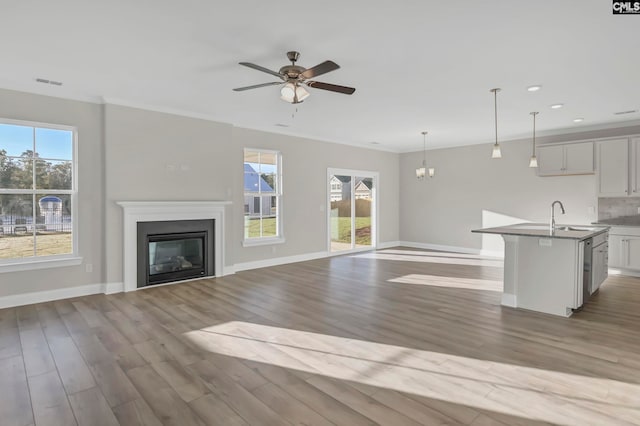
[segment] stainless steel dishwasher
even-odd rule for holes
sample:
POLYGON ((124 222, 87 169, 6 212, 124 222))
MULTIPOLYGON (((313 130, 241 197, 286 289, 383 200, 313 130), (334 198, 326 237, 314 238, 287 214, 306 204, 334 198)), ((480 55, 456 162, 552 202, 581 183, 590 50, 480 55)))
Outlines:
POLYGON ((593 279, 593 240, 590 238, 584 241, 584 252, 583 275, 583 304, 587 302, 591 296, 592 292, 591 291, 593 279))

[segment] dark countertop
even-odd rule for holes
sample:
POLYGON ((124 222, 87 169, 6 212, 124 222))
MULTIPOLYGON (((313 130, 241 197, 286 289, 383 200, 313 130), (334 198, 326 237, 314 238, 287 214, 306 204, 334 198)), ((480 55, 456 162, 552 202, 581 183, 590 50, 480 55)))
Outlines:
POLYGON ((595 225, 619 226, 640 227, 640 215, 635 215, 633 216, 627 216, 615 218, 607 219, 600 220, 594 223, 595 225))
POLYGON ((555 227, 560 228, 569 226, 576 229, 566 230, 557 229, 551 234, 549 230, 549 224, 531 223, 523 223, 519 224, 500 227, 488 228, 473 230, 471 232, 508 235, 533 237, 556 238, 565 239, 584 240, 608 231, 609 225, 600 226, 570 225, 558 225, 555 227))

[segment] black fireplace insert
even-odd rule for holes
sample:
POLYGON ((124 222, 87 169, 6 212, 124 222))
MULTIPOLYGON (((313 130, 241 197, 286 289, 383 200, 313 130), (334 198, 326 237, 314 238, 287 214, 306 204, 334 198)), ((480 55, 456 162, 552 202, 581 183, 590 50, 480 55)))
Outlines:
POLYGON ((215 275, 214 274, 214 220, 186 220, 182 221, 172 221, 138 222, 138 269, 138 287, 215 275))

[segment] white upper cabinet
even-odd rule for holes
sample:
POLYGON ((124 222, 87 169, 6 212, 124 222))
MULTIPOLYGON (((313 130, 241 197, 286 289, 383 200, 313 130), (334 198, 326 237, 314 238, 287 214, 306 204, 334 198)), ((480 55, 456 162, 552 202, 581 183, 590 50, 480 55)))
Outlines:
POLYGON ((630 186, 630 173, 635 176, 636 162, 634 156, 630 157, 630 142, 628 138, 622 139, 599 141, 597 145, 598 175, 597 181, 598 197, 621 197, 634 195, 634 190, 630 186))
POLYGON ((583 174, 590 174, 594 173, 594 146, 593 142, 581 142, 561 145, 541 146, 537 148, 536 153, 538 160, 538 176, 544 176, 572 175, 583 174))
POLYGON ((577 143, 565 145, 565 174, 592 174, 595 172, 594 151, 594 142, 587 142, 585 143, 577 143))
POLYGON ((538 161, 538 176, 550 176, 563 174, 564 168, 564 147, 560 144, 555 146, 538 147, 536 150, 536 154, 538 161))

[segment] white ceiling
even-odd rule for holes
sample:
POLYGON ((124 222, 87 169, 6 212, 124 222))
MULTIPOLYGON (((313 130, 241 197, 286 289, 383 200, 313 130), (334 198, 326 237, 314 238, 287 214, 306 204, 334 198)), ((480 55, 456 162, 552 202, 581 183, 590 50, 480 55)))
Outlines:
POLYGON ((640 108, 640 15, 613 16, 609 0, 576 0, 525 2, 509 0, 413 1, 326 1, 314 3, 258 0, 230 1, 183 0, 90 1, 84 0, 4 0, 0 17, 0 87, 73 98, 102 100, 200 116, 245 127, 395 151, 413 151, 422 149, 422 130, 430 131, 426 144, 431 148, 491 142, 494 136, 492 87, 504 89, 498 94, 499 136, 503 140, 531 135, 531 111, 541 111, 536 123, 541 135, 602 126, 616 122, 638 123, 640 113, 616 117, 613 112, 640 108), (288 63, 285 54, 289 49, 301 51, 299 65, 310 67, 330 58, 342 67, 316 80, 358 88, 352 97, 310 88, 311 96, 297 108, 280 100, 278 86, 234 93, 231 88, 272 81, 274 77, 236 64, 245 60, 276 70, 288 63), (64 82, 62 88, 34 82, 37 77, 64 82), (534 94, 526 91, 527 85, 542 84, 544 89, 534 94), (551 110, 549 104, 564 103, 563 109, 551 110), (572 123, 577 116, 586 119, 581 125, 572 123))

